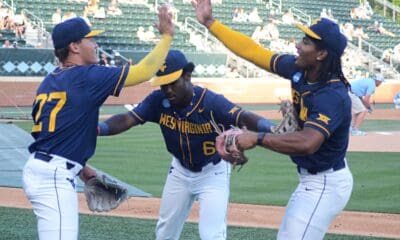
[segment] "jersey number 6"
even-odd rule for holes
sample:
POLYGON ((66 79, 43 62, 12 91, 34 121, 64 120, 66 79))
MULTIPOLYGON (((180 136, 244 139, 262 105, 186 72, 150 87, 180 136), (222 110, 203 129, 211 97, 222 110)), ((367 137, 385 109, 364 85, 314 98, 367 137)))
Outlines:
POLYGON ((56 117, 59 111, 61 110, 65 103, 67 99, 66 92, 51 92, 53 93, 45 94, 39 94, 37 97, 36 95, 35 104, 39 104, 39 107, 36 113, 34 118, 34 122, 36 123, 32 128, 32 132, 38 132, 42 131, 42 127, 43 123, 40 121, 38 122, 42 113, 43 108, 46 102, 50 102, 54 100, 57 100, 57 102, 53 109, 51 110, 49 120, 48 132, 53 132, 55 131, 56 123, 56 117))
POLYGON ((205 156, 207 156, 215 154, 216 150, 215 146, 215 142, 211 141, 204 141, 203 144, 203 152, 205 156))

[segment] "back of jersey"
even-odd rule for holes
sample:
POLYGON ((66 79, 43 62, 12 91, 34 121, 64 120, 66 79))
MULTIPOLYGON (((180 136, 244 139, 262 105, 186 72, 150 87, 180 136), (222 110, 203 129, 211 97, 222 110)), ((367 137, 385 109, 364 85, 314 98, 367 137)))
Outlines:
POLYGON ((32 135, 36 140, 29 148, 30 152, 40 151, 61 156, 80 163, 82 166, 93 155, 96 143, 99 108, 109 95, 117 95, 122 87, 123 83, 124 75, 120 68, 112 69, 93 65, 91 66, 75 66, 68 68, 59 68, 45 78, 38 89, 32 112, 34 123, 32 130, 32 135))

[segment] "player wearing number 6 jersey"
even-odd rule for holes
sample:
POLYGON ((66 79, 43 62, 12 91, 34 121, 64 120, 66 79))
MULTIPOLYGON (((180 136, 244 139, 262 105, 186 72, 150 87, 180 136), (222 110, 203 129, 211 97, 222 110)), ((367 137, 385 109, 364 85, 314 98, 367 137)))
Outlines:
POLYGON ((60 60, 60 65, 42 81, 38 89, 32 112, 34 123, 32 135, 36 141, 28 147, 31 154, 23 170, 23 187, 37 217, 39 239, 43 240, 78 239, 78 204, 75 186, 75 179, 78 174, 85 182, 96 174, 94 170, 86 166, 86 161, 95 153, 99 108, 109 95, 118 96, 122 87, 135 85, 150 79, 163 63, 171 42, 174 29, 167 7, 161 7, 159 13, 159 21, 157 27, 162 35, 162 39, 152 52, 136 65, 110 68, 96 65, 97 61, 96 51, 97 45, 93 38, 102 32, 97 30, 92 31, 82 18, 75 18, 62 22, 54 27, 52 34, 56 57, 60 60))
POLYGON ((226 239, 226 215, 229 195, 230 173, 231 167, 226 161, 222 161, 215 148, 215 140, 217 135, 210 122, 213 118, 217 123, 227 129, 232 125, 270 132, 271 122, 253 113, 245 111, 222 96, 191 83, 191 77, 194 65, 186 60, 185 56, 178 50, 170 50, 167 56, 165 65, 158 72, 152 82, 153 86, 161 86, 161 90, 156 90, 148 96, 135 108, 128 113, 116 115, 99 124, 99 135, 111 135, 119 133, 139 124, 143 124, 148 121, 159 124, 168 150, 172 155, 172 161, 162 195, 159 218, 156 229, 156 239, 179 239, 185 221, 195 199, 198 199, 200 207, 199 231, 201 240, 213 240, 226 239))

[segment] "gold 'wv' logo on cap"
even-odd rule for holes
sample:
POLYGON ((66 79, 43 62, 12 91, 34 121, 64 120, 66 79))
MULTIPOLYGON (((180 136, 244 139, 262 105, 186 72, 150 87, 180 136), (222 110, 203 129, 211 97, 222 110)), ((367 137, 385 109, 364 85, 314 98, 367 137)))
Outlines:
POLYGON ((165 63, 163 63, 165 64, 161 66, 159 70, 162 72, 164 72, 167 67, 165 63))
POLYGON ((318 18, 314 20, 313 21, 311 24, 312 25, 314 25, 321 21, 321 18, 318 18))

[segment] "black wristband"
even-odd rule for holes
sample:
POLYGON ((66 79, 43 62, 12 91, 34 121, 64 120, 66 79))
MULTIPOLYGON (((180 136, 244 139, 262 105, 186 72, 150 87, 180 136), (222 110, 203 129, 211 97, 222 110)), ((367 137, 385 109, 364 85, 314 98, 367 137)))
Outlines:
POLYGON ((263 144, 263 140, 266 134, 266 132, 259 132, 257 136, 257 145, 262 146, 263 144))

